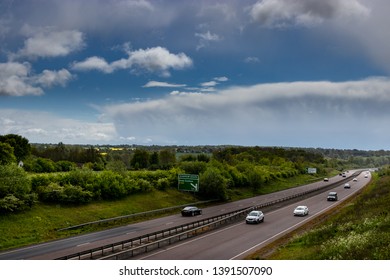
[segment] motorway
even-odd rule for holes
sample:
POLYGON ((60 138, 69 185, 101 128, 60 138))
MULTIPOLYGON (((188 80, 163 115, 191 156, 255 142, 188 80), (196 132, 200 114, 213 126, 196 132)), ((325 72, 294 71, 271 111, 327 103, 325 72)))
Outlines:
POLYGON ((266 213, 264 223, 256 224, 246 224, 244 220, 241 222, 200 236, 179 244, 146 254, 138 256, 138 259, 191 260, 223 260, 242 259, 278 238, 302 225, 334 207, 351 196, 365 186, 370 181, 370 176, 365 179, 365 172, 357 177, 358 181, 350 181, 351 189, 345 189, 343 183, 331 190, 338 193, 339 200, 334 202, 327 201, 327 197, 328 191, 303 200, 266 213), (306 205, 309 209, 309 215, 302 217, 293 216, 293 209, 299 205, 306 205))
MULTIPOLYGON (((166 248, 160 251, 156 251, 146 255, 139 256, 139 258, 156 259, 239 259, 275 239, 279 237, 339 203, 360 189, 369 182, 370 176, 364 179, 364 173, 358 176, 358 182, 352 182, 353 170, 346 174, 350 177, 351 189, 344 189, 342 185, 335 188, 339 195, 339 202, 330 202, 326 201, 327 192, 311 197, 300 202, 265 213, 265 222, 258 225, 247 225, 243 222, 237 223, 185 241, 166 248), (296 204, 307 204, 311 213, 305 217, 293 217, 292 212, 296 204)), ((189 217, 182 217, 178 214, 92 233, 30 246, 0 253, 0 259, 38 259, 45 260, 57 258, 74 253, 124 240, 194 221, 255 205, 274 200, 289 195, 322 186, 345 178, 336 175, 327 182, 318 182, 266 195, 205 208, 201 216, 189 217)))

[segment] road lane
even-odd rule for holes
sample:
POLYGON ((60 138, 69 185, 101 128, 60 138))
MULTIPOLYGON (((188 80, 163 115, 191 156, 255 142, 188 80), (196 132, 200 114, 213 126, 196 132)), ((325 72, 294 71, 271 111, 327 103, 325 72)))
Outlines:
POLYGON ((350 181, 351 189, 344 189, 344 183, 331 190, 337 192, 339 197, 339 201, 333 202, 327 201, 327 192, 305 199, 298 203, 291 204, 276 210, 265 213, 265 219, 264 223, 252 225, 247 225, 244 221, 197 237, 176 245, 136 257, 134 259, 167 259, 202 260, 241 259, 273 241, 285 234, 295 229, 339 204, 362 188, 369 182, 370 178, 365 178, 363 173, 358 178, 357 182, 350 181), (309 206, 309 215, 302 217, 293 216, 293 209, 300 204, 309 206))
MULTIPOLYGON (((341 176, 330 178, 330 182, 318 182, 273 193, 224 204, 214 206, 203 209, 202 215, 193 217, 182 217, 178 214, 119 227, 101 231, 53 241, 17 249, 0 253, 0 259, 53 259, 105 245, 110 244, 164 229, 213 216, 264 203, 264 202, 276 200, 292 194, 324 186, 333 181, 342 180, 341 176)), ((351 170, 348 176, 354 174, 351 170)))

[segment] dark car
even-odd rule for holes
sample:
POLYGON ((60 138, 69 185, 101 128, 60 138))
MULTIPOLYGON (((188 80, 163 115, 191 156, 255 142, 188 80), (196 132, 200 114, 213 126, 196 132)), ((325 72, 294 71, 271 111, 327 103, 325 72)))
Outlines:
POLYGON ((327 200, 330 201, 337 201, 338 199, 338 197, 337 192, 329 192, 328 197, 327 195, 327 200))
POLYGON ((200 215, 202 214, 202 210, 197 207, 193 206, 188 206, 184 208, 181 211, 182 216, 191 216, 200 215))

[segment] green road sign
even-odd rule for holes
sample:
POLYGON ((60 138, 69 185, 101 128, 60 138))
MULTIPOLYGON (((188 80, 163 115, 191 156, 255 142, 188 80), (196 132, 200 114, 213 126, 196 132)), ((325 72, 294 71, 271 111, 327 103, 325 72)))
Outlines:
POLYGON ((178 189, 184 191, 191 191, 198 192, 199 190, 199 175, 191 174, 179 174, 178 177, 178 189))

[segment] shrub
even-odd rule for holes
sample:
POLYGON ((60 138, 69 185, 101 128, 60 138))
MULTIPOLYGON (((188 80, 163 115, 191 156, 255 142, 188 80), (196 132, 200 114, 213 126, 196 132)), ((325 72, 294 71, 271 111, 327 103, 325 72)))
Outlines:
POLYGON ((158 179, 156 188, 160 190, 166 190, 169 186, 169 180, 166 178, 162 178, 158 179))
POLYGON ((200 182, 202 182, 199 192, 201 196, 207 199, 216 199, 227 200, 227 181, 222 175, 219 169, 215 167, 209 167, 205 172, 200 175, 200 182))
POLYGON ((142 179, 139 179, 137 182, 138 187, 141 192, 146 192, 151 191, 153 187, 152 186, 150 182, 146 180, 142 179))

